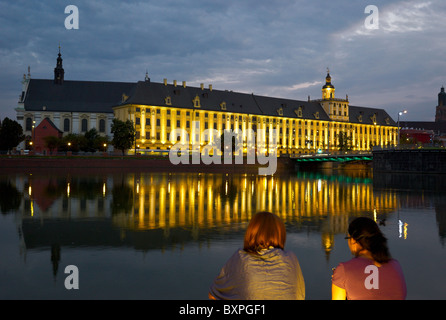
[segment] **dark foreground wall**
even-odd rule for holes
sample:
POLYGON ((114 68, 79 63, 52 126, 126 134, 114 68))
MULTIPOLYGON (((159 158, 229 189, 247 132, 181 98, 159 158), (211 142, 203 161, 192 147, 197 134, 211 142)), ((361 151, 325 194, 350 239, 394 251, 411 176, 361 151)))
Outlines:
MULTIPOLYGON (((168 158, 152 158, 141 156, 111 157, 79 157, 75 156, 67 157, 35 156, 0 156, 0 172, 17 172, 43 170, 71 170, 83 172, 120 171, 147 171, 170 172, 187 172, 244 173, 258 173, 260 167, 268 167, 268 164, 248 164, 245 160, 243 164, 213 164, 207 165, 203 163, 197 164, 172 164, 168 158)), ((277 168, 275 173, 280 174, 287 174, 294 170, 294 162, 288 158, 277 158, 277 168)))
POLYGON ((373 151, 373 170, 377 172, 402 172, 425 173, 446 173, 446 150, 442 149, 416 149, 412 150, 381 150, 373 151))

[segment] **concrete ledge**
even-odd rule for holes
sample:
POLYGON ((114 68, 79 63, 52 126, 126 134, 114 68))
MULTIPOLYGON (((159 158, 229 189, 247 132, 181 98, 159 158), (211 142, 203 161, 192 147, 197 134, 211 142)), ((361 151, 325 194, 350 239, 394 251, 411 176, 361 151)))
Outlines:
POLYGON ((393 149, 389 150, 373 150, 373 169, 377 172, 401 172, 424 173, 446 173, 446 149, 412 149, 404 150, 393 149))
MULTIPOLYGON (((172 172, 235 172, 250 173, 257 174, 260 167, 267 167, 267 165, 253 164, 236 164, 213 164, 207 165, 203 163, 197 164, 180 164, 176 165, 172 164, 168 158, 152 158, 141 156, 134 157, 130 156, 122 157, 57 157, 5 156, 0 158, 0 172, 16 171, 34 171, 38 170, 42 171, 49 170, 71 170, 95 172, 115 170, 113 171, 149 171, 172 172)), ((277 158, 277 173, 286 173, 294 169, 294 164, 289 158, 277 158)))

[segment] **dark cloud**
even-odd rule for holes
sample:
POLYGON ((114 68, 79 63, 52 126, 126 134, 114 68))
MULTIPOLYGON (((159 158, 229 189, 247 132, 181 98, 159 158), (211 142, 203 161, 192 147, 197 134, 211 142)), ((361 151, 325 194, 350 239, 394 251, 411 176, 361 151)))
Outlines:
POLYGON ((379 9, 381 27, 377 30, 366 30, 364 26, 365 8, 370 1, 282 0, 255 1, 251 0, 182 1, 178 0, 150 1, 89 1, 83 0, 66 2, 46 0, 40 1, 0 1, 0 69, 0 85, 1 91, 0 118, 7 116, 15 118, 14 110, 21 87, 20 80, 30 64, 33 78, 52 78, 59 42, 62 48, 66 78, 80 80, 135 81, 143 79, 147 69, 152 81, 172 80, 185 81, 192 85, 213 83, 214 88, 299 99, 320 98, 326 67, 330 68, 337 96, 344 97, 347 93, 352 104, 385 108, 394 118, 401 108, 408 108, 407 120, 433 120, 437 94, 441 86, 446 84, 442 74, 444 64, 442 34, 446 23, 443 18, 446 8, 440 1, 373 1, 379 9), (64 28, 65 8, 70 3, 79 8, 79 30, 68 30, 64 28))

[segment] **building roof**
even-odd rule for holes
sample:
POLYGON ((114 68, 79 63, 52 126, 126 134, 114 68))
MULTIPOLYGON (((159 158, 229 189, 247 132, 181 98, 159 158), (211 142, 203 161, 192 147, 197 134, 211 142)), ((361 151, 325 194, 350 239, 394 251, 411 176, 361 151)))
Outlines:
POLYGON ((242 113, 256 115, 281 116, 293 118, 297 117, 296 111, 301 107, 303 119, 315 119, 314 113, 319 112, 319 120, 329 120, 328 116, 318 102, 312 102, 270 97, 238 92, 218 90, 207 88, 182 86, 178 85, 141 81, 137 83, 134 93, 125 101, 121 103, 122 105, 131 104, 135 104, 161 106, 168 106, 180 108, 215 111, 222 111, 222 105, 224 102, 227 112, 236 113, 242 113), (200 107, 194 107, 194 101, 198 96, 200 107), (167 104, 166 98, 170 97, 170 104, 167 104))
POLYGON ((401 121, 400 119, 400 128, 412 129, 421 130, 432 130, 436 132, 438 134, 445 134, 446 132, 446 122, 442 122, 440 121, 436 122, 430 121, 432 122, 426 121, 401 121))
POLYGON ((375 124, 375 119, 377 125, 385 125, 396 126, 396 123, 384 109, 365 107, 355 106, 349 105, 349 119, 351 123, 358 123, 371 125, 375 124))
POLYGON ((55 130, 60 133, 64 133, 51 121, 52 120, 48 118, 44 118, 36 128, 36 130, 39 130, 41 128, 46 128, 44 127, 48 124, 49 125, 55 130))
MULTIPOLYGON (((184 86, 180 83, 176 84, 159 83, 148 81, 139 81, 135 83, 119 82, 75 81, 64 80, 62 84, 55 84, 53 80, 30 79, 29 85, 24 101, 25 111, 74 112, 113 113, 113 108, 130 104, 135 104, 216 111, 223 111, 222 105, 224 104, 227 112, 292 118, 301 119, 330 121, 329 117, 318 100, 306 101, 272 97, 222 90, 216 90, 209 87, 198 87, 184 86), (200 107, 195 106, 193 101, 198 98, 200 107), (165 99, 170 97, 170 103, 165 99), (298 110, 302 112, 298 117, 298 110)), ((349 106, 350 123, 374 124, 374 118, 377 125, 397 125, 384 109, 349 106)))
POLYGON ((70 81, 64 80, 63 84, 55 84, 53 80, 34 79, 30 79, 27 92, 24 101, 24 108, 28 111, 74 112, 113 113, 112 107, 120 103, 122 99, 123 94, 130 95, 135 86, 135 83, 116 82, 74 81, 70 81))

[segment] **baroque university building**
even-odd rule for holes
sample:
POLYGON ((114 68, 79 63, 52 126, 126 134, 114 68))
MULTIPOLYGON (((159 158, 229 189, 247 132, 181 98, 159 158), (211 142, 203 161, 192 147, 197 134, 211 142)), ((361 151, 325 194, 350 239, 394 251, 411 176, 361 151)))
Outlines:
POLYGON ((25 148, 33 138, 33 131, 43 119, 48 119, 65 135, 70 133, 83 134, 94 127, 102 135, 111 137, 111 125, 114 118, 133 121, 136 131, 135 149, 142 153, 154 150, 166 150, 178 143, 195 143, 200 140, 202 146, 212 142, 213 137, 207 136, 210 128, 220 135, 226 130, 242 130, 244 148, 249 139, 246 135, 261 129, 267 134, 271 129, 276 129, 277 137, 277 154, 301 154, 322 151, 335 151, 339 149, 339 133, 344 132, 349 138, 351 148, 356 151, 368 151, 374 146, 383 146, 396 145, 398 130, 396 123, 383 109, 354 106, 349 104, 348 95, 344 99, 336 98, 329 71, 327 71, 326 82, 322 89, 322 99, 304 101, 256 95, 225 90, 215 90, 212 85, 196 87, 187 86, 185 81, 168 83, 166 79, 161 83, 151 82, 146 72, 145 81, 130 82, 66 81, 60 49, 54 71, 54 79, 32 79, 29 74, 22 79, 23 87, 16 110, 17 120, 23 127, 26 139, 19 148, 25 148), (187 133, 176 137, 170 137, 170 133, 176 129, 181 129, 187 133))

